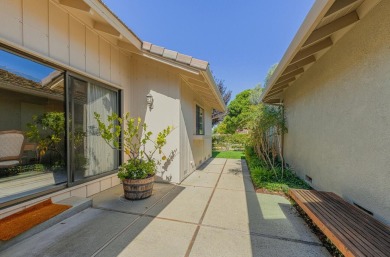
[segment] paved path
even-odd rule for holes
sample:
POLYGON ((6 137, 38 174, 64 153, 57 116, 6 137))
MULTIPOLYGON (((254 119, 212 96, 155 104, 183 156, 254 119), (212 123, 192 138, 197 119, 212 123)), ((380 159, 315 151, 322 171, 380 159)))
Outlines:
POLYGON ((0 255, 5 256, 127 256, 151 257, 200 256, 224 257, 267 256, 330 256, 300 218, 296 214, 287 200, 281 196, 261 194, 256 194, 251 183, 246 163, 240 160, 211 159, 203 167, 193 173, 180 185, 156 184, 153 196, 143 201, 125 201, 122 196, 122 188, 118 186, 95 195, 93 199, 93 208, 88 209, 19 244, 8 249, 0 255))

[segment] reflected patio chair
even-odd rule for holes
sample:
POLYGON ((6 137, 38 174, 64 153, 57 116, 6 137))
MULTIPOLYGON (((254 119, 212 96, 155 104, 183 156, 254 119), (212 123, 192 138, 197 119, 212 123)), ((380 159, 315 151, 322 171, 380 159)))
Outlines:
POLYGON ((0 131, 0 168, 6 168, 16 166, 21 163, 21 158, 23 153, 23 149, 25 141, 25 138, 23 132, 14 130, 9 131, 0 131))

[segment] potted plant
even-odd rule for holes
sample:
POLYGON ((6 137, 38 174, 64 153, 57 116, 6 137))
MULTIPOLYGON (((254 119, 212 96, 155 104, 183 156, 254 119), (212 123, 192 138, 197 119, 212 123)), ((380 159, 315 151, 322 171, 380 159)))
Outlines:
POLYGON ((151 131, 148 131, 146 123, 142 122, 141 118, 135 119, 131 117, 127 112, 122 118, 114 113, 107 117, 107 124, 103 122, 100 115, 95 112, 94 115, 98 123, 98 129, 101 136, 112 148, 123 151, 128 158, 128 160, 119 166, 118 177, 123 181, 124 194, 125 198, 131 200, 143 199, 151 196, 155 179, 156 168, 162 160, 166 160, 166 157, 163 153, 162 149, 167 143, 166 139, 173 127, 169 126, 158 133, 156 138, 152 138, 153 134, 151 131), (155 158, 156 153, 163 157, 155 158), (123 143, 120 141, 123 136, 123 143))

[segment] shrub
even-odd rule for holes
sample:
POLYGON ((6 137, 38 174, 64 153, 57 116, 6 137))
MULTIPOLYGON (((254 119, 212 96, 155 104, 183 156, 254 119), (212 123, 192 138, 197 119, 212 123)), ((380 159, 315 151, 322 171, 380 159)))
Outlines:
POLYGON ((214 134, 212 137, 212 141, 214 149, 233 150, 243 150, 248 143, 249 138, 249 134, 241 134, 235 133, 237 134, 214 134))
POLYGON ((275 167, 274 170, 270 169, 266 163, 258 158, 255 152, 252 147, 247 147, 245 153, 245 157, 247 161, 249 168, 251 177, 254 184, 256 188, 262 188, 266 189, 270 191, 282 191, 287 193, 289 188, 304 189, 310 189, 311 187, 304 181, 297 176, 289 169, 285 169, 283 178, 281 175, 283 171, 280 165, 275 167))

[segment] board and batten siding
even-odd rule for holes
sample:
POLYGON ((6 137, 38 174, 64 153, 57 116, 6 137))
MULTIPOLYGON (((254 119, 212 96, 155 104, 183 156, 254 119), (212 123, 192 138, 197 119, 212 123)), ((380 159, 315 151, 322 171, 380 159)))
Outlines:
POLYGON ((130 58, 129 54, 122 51, 93 30, 90 24, 83 23, 59 5, 49 0, 1 0, 0 6, 0 41, 13 47, 25 50, 34 55, 52 62, 56 64, 88 76, 92 78, 102 80, 111 83, 115 86, 124 87, 129 85, 129 78, 128 73, 130 58))
POLYGON ((353 202, 374 213, 375 217, 390 224, 390 62, 390 1, 381 1, 372 11, 341 39, 312 67, 303 74, 291 87, 286 90, 284 100, 288 128, 288 132, 285 136, 284 146, 285 160, 304 179, 306 175, 312 177, 312 185, 315 189, 334 192, 349 201, 353 202))

